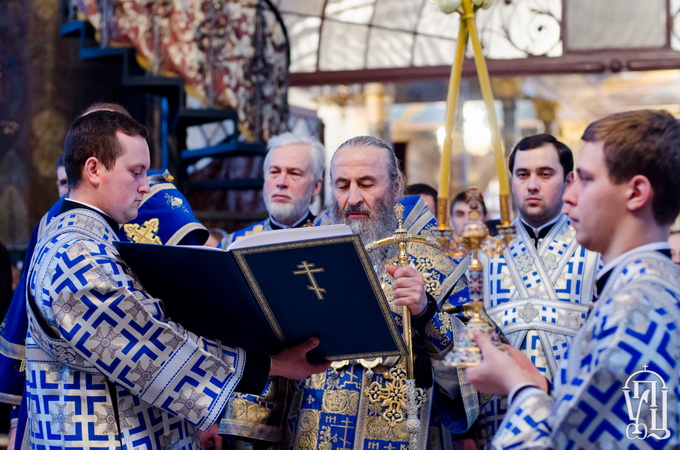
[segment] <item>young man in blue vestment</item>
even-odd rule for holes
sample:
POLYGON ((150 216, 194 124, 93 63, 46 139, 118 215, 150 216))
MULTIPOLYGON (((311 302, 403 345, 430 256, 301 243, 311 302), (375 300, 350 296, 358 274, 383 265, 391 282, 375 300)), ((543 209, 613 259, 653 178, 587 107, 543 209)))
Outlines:
POLYGON ((494 347, 486 335, 475 336, 484 356, 481 365, 467 369, 468 378, 480 391, 509 395, 509 409, 492 443, 493 448, 677 448, 680 444, 679 402, 680 376, 680 271, 671 260, 667 239, 669 229, 680 209, 680 184, 676 181, 680 168, 680 123, 666 111, 642 110, 611 115, 590 124, 582 136, 585 142, 576 170, 577 176, 564 193, 564 212, 570 217, 579 243, 590 250, 601 253, 604 266, 599 273, 597 283, 599 294, 586 321, 576 335, 559 367, 551 394, 545 379, 522 353, 510 346, 503 352, 494 347))
POLYGON ((149 152, 145 139, 146 129, 128 116, 114 111, 96 111, 75 120, 66 136, 65 163, 70 189, 69 199, 65 199, 60 213, 46 227, 39 239, 27 274, 29 330, 26 340, 26 391, 31 445, 61 448, 199 448, 196 429, 208 429, 214 424, 235 388, 248 392, 261 392, 268 374, 299 378, 324 370, 328 365, 308 363, 305 353, 319 342, 313 339, 273 356, 259 355, 193 334, 167 317, 159 299, 152 298, 144 291, 112 245, 119 223, 126 223, 136 218, 143 197, 149 190, 147 175, 149 152))
MULTIPOLYGON (((552 381, 571 341, 585 320, 593 296, 596 273, 600 266, 599 255, 582 247, 576 240, 575 231, 568 217, 562 213, 564 191, 572 179, 574 162, 571 150, 550 134, 539 134, 522 138, 513 149, 509 157, 512 193, 519 215, 512 223, 515 227, 515 238, 501 255, 491 258, 481 255, 480 260, 484 267, 484 308, 513 346, 521 350, 548 380, 552 381)), ((480 417, 475 426, 478 443, 483 449, 497 431, 507 408, 506 397, 494 396, 481 408, 480 417)))
MULTIPOLYGON (((145 194, 135 219, 121 227, 118 233, 118 239, 134 242, 177 245, 201 245, 207 240, 208 232, 195 217, 186 199, 169 180, 168 172, 156 171, 153 175, 149 171, 150 192, 145 194)), ((12 412, 8 448, 13 449, 14 441, 20 449, 24 440, 28 446, 28 439, 24 432, 27 418, 25 401, 22 404, 25 381, 25 373, 23 369, 25 358, 25 340, 28 326, 25 300, 26 288, 25 270, 14 292, 10 309, 0 327, 0 371, 3 375, 0 379, 0 402, 12 404, 12 412)), ((68 193, 68 185, 62 154, 57 163, 57 182, 60 198, 43 217, 35 228, 26 250, 25 267, 28 268, 37 239, 50 221, 60 212, 63 200, 68 193)), ((87 108, 82 115, 99 110, 116 111, 129 116, 128 112, 120 105, 112 103, 95 103, 87 108)))

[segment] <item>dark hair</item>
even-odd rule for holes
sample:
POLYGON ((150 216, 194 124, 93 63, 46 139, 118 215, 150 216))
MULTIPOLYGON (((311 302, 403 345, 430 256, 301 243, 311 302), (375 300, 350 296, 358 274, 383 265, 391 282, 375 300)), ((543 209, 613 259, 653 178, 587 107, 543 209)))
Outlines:
POLYGON ((366 147, 373 147, 385 149, 387 153, 387 166, 388 176, 392 184, 392 191, 398 196, 402 196, 405 183, 405 178, 399 169, 398 160, 392 147, 384 141, 378 138, 370 136, 358 136, 347 140, 339 146, 331 161, 331 179, 333 179, 332 167, 335 156, 340 149, 347 147, 351 148, 366 147))
POLYGON ((79 117, 81 117, 96 111, 108 111, 117 112, 125 115, 131 118, 131 116, 127 109, 121 105, 115 103, 101 102, 96 102, 87 107, 80 115, 79 117))
POLYGON ((56 163, 56 167, 57 171, 60 167, 64 167, 64 154, 62 153, 58 158, 56 163))
POLYGON ((609 179, 616 184, 624 183, 636 175, 644 175, 650 182, 653 189, 652 209, 656 222, 660 225, 672 224, 680 211, 680 183, 678 179, 680 172, 680 124, 668 111, 654 110, 639 110, 613 114, 590 124, 583 133, 582 139, 587 142, 603 141, 603 151, 609 179))
POLYGON ((405 195, 429 195, 436 199, 438 195, 437 191, 431 186, 427 184, 421 183, 417 183, 409 185, 405 189, 405 195))
MULTIPOLYGON (((455 204, 459 202, 467 203, 467 191, 462 191, 456 195, 453 199, 450 204, 450 214, 453 215, 453 209, 455 204)), ((480 192, 479 198, 482 211, 482 218, 485 218, 487 215, 487 208, 480 192)))
POLYGON ((512 174, 513 171, 516 152, 535 149, 547 144, 552 144, 557 151, 560 163, 563 169, 565 181, 568 174, 572 172, 574 167, 574 162, 573 155, 570 148, 550 134, 539 134, 525 137, 518 142, 513 149, 509 157, 509 169, 512 174))
POLYGON ((410 185, 406 187, 404 195, 408 196, 419 195, 428 195, 433 198, 435 211, 437 211, 437 207, 438 199, 437 201, 438 194, 436 190, 431 186, 427 184, 423 183, 416 183, 410 185))
POLYGON ((104 110, 98 110, 78 117, 71 125, 66 136, 63 157, 70 190, 76 188, 82 179, 82 170, 88 158, 95 156, 108 170, 113 169, 116 159, 122 154, 122 149, 115 133, 120 132, 130 136, 137 136, 148 137, 147 129, 129 116, 119 112, 104 110))

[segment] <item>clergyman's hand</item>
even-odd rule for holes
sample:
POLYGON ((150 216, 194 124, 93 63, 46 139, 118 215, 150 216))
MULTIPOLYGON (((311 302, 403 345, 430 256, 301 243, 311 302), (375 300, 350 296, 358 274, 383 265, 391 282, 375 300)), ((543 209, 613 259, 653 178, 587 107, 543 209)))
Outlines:
POLYGON ((535 385, 545 392, 548 392, 549 384, 548 380, 536 367, 532 362, 523 352, 516 348, 504 343, 503 347, 523 371, 526 376, 530 378, 535 385))
POLYGON ((287 348, 276 354, 271 356, 271 363, 269 376, 281 376, 291 379, 302 379, 314 374, 323 372, 330 367, 330 362, 322 362, 312 363, 307 360, 307 353, 318 346, 320 342, 318 337, 313 337, 296 346, 287 348))
POLYGON ((7 448, 9 449, 13 449, 14 447, 16 436, 17 427, 11 427, 9 431, 8 438, 8 443, 7 448))
POLYGON ((218 433, 219 426, 216 422, 208 431, 197 430, 197 433, 202 450, 207 450, 211 449, 220 450, 222 449, 222 437, 218 433))
POLYGON ((490 394, 497 394, 508 395, 514 387, 522 383, 527 382, 533 383, 534 381, 517 362, 514 358, 515 354, 513 353, 502 351, 495 346, 486 334, 479 332, 474 335, 474 340, 480 348, 482 356, 482 360, 479 365, 466 368, 466 375, 468 379, 478 391, 490 394))
POLYGON ((387 273, 394 278, 393 291, 394 293, 395 305, 402 306, 408 306, 412 316, 416 316, 422 313, 427 306, 427 297, 424 289, 425 285, 422 274, 414 268, 408 265, 400 267, 389 265, 386 268, 387 273))

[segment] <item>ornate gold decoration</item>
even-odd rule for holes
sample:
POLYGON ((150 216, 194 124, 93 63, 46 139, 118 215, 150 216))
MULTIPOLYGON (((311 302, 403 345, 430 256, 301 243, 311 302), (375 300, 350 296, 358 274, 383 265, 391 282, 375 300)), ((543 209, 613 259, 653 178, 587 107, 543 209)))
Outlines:
POLYGON ((126 235, 130 241, 138 243, 145 243, 161 245, 163 243, 157 234, 159 229, 159 218, 153 218, 146 221, 141 225, 133 223, 122 225, 126 235))
MULTIPOLYGON (((445 247, 450 254, 459 258, 468 253, 473 256, 468 271, 468 284, 470 292, 470 305, 466 305, 468 312, 472 310, 470 319, 464 332, 457 333, 454 339, 454 350, 447 354, 444 360, 449 364, 455 367, 466 367, 478 364, 481 360, 481 352, 473 340, 474 334, 480 331, 489 335, 491 339, 497 346, 501 346, 501 340, 495 330, 495 326, 483 309, 483 291, 484 285, 482 265, 477 256, 480 250, 491 257, 500 255, 513 237, 514 228, 508 224, 499 226, 500 237, 489 237, 488 229, 481 219, 481 198, 476 188, 472 188, 467 191, 466 199, 470 207, 469 221, 465 226, 460 236, 453 236, 450 229, 446 230, 440 235, 445 247), (449 238, 444 237, 447 232, 449 238)), ((455 313, 457 308, 447 306, 441 309, 446 312, 455 313)))
POLYGON ((160 366, 155 366, 152 361, 149 361, 145 369, 143 366, 141 361, 138 361, 136 367, 130 373, 136 374, 139 377, 133 382, 143 389, 146 385, 152 379, 154 375, 160 368, 160 366))
POLYGON ((143 305, 141 298, 140 300, 134 301, 127 301, 126 299, 126 303, 131 303, 131 307, 130 308, 125 310, 125 313, 128 314, 132 315, 135 321, 137 321, 137 315, 141 312, 144 317, 144 303, 143 305))
POLYGON ((134 425, 138 423, 137 416, 134 411, 134 405, 130 399, 130 406, 125 405, 128 399, 124 399, 118 403, 119 409, 119 420, 121 431, 125 429, 133 428, 134 425), (128 418, 135 422, 128 422, 128 418))
MULTIPOLYGON (((91 268, 87 273, 86 276, 89 282, 94 285, 95 289, 103 292, 106 291, 110 291, 114 290, 118 287, 116 281, 112 277, 110 273, 100 266, 96 266, 91 268)), ((73 306, 77 305, 74 302, 72 305, 73 306)))
POLYGON ((70 367, 61 363, 57 364, 50 364, 50 370, 47 371, 47 375, 54 374, 57 382, 67 382, 70 371, 70 367))
POLYGON ((324 267, 316 268, 314 263, 310 263, 304 260, 298 265, 297 264, 298 271, 292 271, 293 275, 307 275, 308 279, 311 284, 307 286, 307 289, 312 291, 316 294, 317 300, 324 300, 323 293, 327 293, 326 289, 319 286, 314 276, 314 273, 324 272, 324 267))
POLYGON ((72 420, 75 413, 72 411, 68 413, 65 412, 66 407, 66 403, 63 404, 55 403, 57 410, 56 414, 51 412, 52 420, 51 424, 55 429, 56 432, 61 433, 66 433, 65 425, 69 425, 73 426, 75 425, 72 420))
POLYGON ((358 392, 346 390, 328 390, 323 393, 322 403, 323 411, 327 413, 347 415, 356 415, 359 403, 358 392))
MULTIPOLYGON (((390 427, 394 427, 398 424, 407 420, 407 404, 409 400, 409 388, 407 384, 407 374, 403 367, 396 365, 391 368, 383 375, 385 380, 384 387, 378 382, 373 382, 364 390, 364 394, 369 398, 370 403, 378 404, 384 408, 381 416, 390 427)), ((416 401, 418 409, 424 402, 425 396, 424 391, 420 388, 416 388, 416 401)))
MULTIPOLYGON (((255 225, 252 230, 248 231, 245 232, 245 236, 248 236, 252 234, 255 234, 264 231, 264 229, 263 225, 259 224, 261 225, 255 225)), ((236 238, 237 240, 243 237, 245 237, 244 236, 240 236, 236 238)))
POLYGON ((378 358, 349 360, 335 361, 331 363, 331 368, 338 371, 349 365, 358 364, 366 369, 365 376, 369 378, 373 377, 373 369, 384 362, 383 357, 376 357, 378 358))
POLYGON ((425 290, 430 294, 435 297, 441 295, 441 283, 434 275, 430 270, 430 269, 434 268, 434 262, 429 258, 425 257, 420 257, 416 258, 415 267, 422 275, 424 279, 425 285, 425 290))
POLYGON ((170 347, 174 350, 177 349, 178 346, 183 343, 182 332, 175 332, 169 329, 165 329, 162 334, 165 335, 169 335, 170 339, 163 344, 170 347))
POLYGON ((106 229, 99 220, 94 220, 92 217, 84 215, 77 215, 73 226, 80 227, 85 230, 95 234, 100 235, 104 234, 106 229))
POLYGON ((32 137, 36 139, 35 149, 33 153, 33 163, 41 176, 54 178, 55 162, 63 150, 60 143, 63 142, 68 125, 64 117, 54 109, 49 108, 41 111, 36 114, 31 123, 31 131, 32 137))
POLYGON ((98 353, 99 359, 104 359, 104 354, 107 350, 109 353, 109 357, 113 359, 116 353, 122 349, 122 346, 112 343, 122 335, 115 332, 113 328, 109 328, 108 332, 104 333, 102 329, 98 329, 95 333, 89 340, 90 342, 98 344, 89 350, 94 353, 98 353))
POLYGON ((62 323, 68 318, 72 327, 75 324, 79 317, 83 315, 83 311, 77 311, 75 307, 80 304, 79 300, 70 292, 66 293, 61 291, 56 301, 54 301, 52 306, 53 308, 55 319, 62 323))

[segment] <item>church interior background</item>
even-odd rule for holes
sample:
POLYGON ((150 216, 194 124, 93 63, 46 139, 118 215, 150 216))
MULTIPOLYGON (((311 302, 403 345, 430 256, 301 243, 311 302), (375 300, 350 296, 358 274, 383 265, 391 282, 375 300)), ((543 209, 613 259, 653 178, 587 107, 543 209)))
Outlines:
MULTIPOLYGON (((367 133, 392 141, 403 162, 408 182, 437 186, 446 94, 458 27, 458 14, 446 15, 428 0, 2 0, 0 10, 0 240, 17 254, 26 246, 32 227, 57 198, 54 169, 69 122, 94 100, 119 102, 151 129, 153 169, 169 168, 204 223, 232 231, 265 215, 261 197, 263 144, 269 136, 288 129, 321 137, 330 154, 346 138, 367 133)), ((680 115, 680 0, 497 0, 489 10, 480 10, 477 21, 491 75, 506 151, 523 135, 546 131, 557 135, 578 152, 580 134, 588 122, 616 111, 643 108, 663 108, 680 115)), ((493 212, 495 173, 488 126, 471 58, 463 66, 464 75, 457 117, 450 197, 473 184, 486 192, 493 212)))

